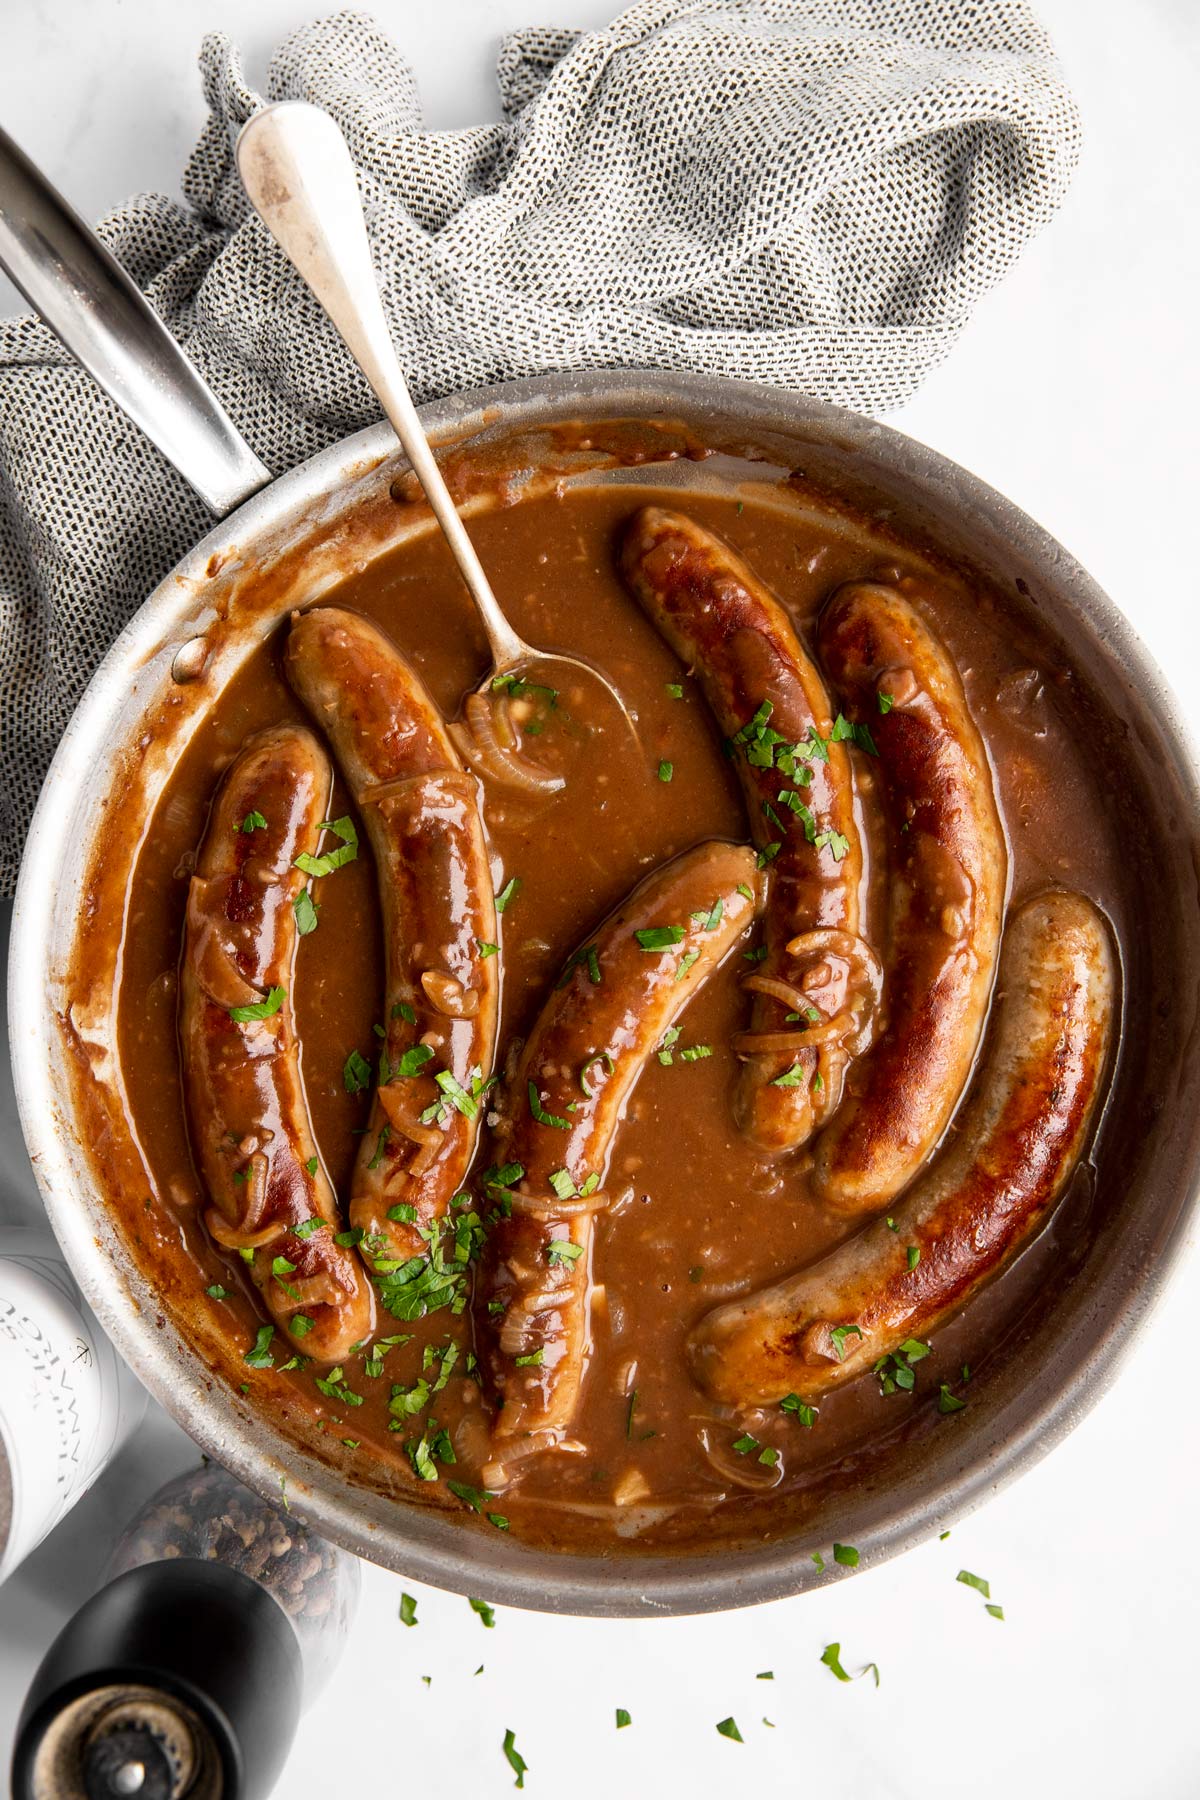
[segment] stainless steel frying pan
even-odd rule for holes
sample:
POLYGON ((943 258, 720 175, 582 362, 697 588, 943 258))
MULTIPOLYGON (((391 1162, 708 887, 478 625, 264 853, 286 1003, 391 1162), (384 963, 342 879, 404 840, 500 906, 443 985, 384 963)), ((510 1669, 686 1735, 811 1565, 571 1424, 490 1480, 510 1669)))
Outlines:
MULTIPOLYGON (((88 1151, 67 1050, 84 1045, 93 1077, 120 1086, 114 1039, 116 967, 82 1014, 66 983, 87 875, 111 809, 134 806, 147 819, 175 759, 226 683, 291 602, 335 583, 348 551, 364 559, 395 543, 397 509, 383 506, 401 463, 390 431, 372 427, 272 482, 119 267, 6 139, 0 142, 0 257, 37 309, 214 508, 215 527, 147 600, 103 660, 56 753, 28 839, 16 903, 9 977, 10 1026, 21 1124, 52 1224, 88 1301, 144 1383, 205 1449, 269 1497, 285 1476, 292 1507, 326 1534, 367 1557, 442 1586, 521 1606, 588 1614, 687 1613, 776 1598, 826 1580, 809 1557, 835 1537, 858 1545, 863 1567, 906 1548, 984 1499, 1060 1440, 1098 1395, 1176 1262, 1193 1215, 1199 1157, 1200 790, 1195 759, 1170 690, 1121 614, 1057 542, 982 482, 899 433, 839 409, 761 386, 677 374, 625 371, 549 376, 456 396, 422 410, 435 441, 497 435, 571 419, 672 416, 806 472, 935 541, 983 576, 1019 591, 1104 703, 1155 866, 1154 923, 1133 972, 1149 1028, 1119 1078, 1136 1131, 1120 1144, 1120 1193, 1056 1297, 1052 1326, 999 1356, 953 1429, 917 1434, 888 1451, 886 1463, 816 1499, 803 1527, 780 1539, 716 1553, 588 1556, 549 1553, 355 1486, 251 1412, 227 1384, 213 1381, 189 1337, 159 1315, 155 1295, 116 1230, 88 1151), (130 755, 152 719, 158 733, 146 754, 130 755)), ((133 853, 116 842, 108 847, 110 892, 128 876, 133 853)))

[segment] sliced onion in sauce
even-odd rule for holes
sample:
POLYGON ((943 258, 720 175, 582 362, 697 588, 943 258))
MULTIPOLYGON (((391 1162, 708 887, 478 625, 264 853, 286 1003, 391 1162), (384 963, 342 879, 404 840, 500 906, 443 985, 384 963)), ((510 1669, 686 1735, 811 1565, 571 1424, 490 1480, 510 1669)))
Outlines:
POLYGON ((467 697, 464 706, 466 725, 451 724, 449 729, 459 751, 477 772, 490 776, 501 785, 524 792, 546 794, 561 791, 566 779, 531 762, 521 754, 507 712, 504 697, 473 693, 467 697))

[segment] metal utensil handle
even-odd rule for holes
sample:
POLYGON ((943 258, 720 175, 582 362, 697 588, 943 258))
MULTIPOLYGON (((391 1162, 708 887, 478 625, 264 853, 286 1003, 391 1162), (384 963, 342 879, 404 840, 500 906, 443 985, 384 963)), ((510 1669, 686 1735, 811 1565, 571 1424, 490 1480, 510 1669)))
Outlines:
POLYGON ((222 516, 272 480, 271 473, 245 443, 216 398, 122 266, 6 132, 0 129, 0 264, 46 324, 127 415, 150 438, 214 512, 222 516))
POLYGON ((281 102, 259 111, 243 127, 236 146, 240 175, 251 203, 332 321, 378 398, 422 486, 478 608, 498 669, 531 654, 505 619, 440 472, 414 406, 390 336, 380 297, 352 157, 336 122, 321 109, 303 102, 281 102))

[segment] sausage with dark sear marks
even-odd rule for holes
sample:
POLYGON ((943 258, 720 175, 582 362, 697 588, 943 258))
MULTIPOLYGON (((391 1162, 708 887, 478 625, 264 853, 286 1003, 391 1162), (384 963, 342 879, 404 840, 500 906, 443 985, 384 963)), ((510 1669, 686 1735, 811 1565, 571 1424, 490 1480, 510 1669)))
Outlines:
POLYGON ((463 771, 437 708, 414 671, 382 631, 357 614, 328 606, 299 615, 288 637, 285 662, 290 683, 329 738, 371 842, 377 870, 385 943, 385 1033, 371 1116, 356 1163, 350 1202, 351 1221, 366 1234, 366 1247, 403 1260, 428 1254, 428 1232, 436 1228, 468 1172, 484 1107, 483 1084, 491 1077, 497 1029, 500 957, 495 953, 496 915, 476 779, 463 771))
POLYGON ((878 983, 878 963, 859 932, 862 855, 846 748, 835 741, 824 682, 800 644, 783 606, 721 539, 684 516, 649 506, 636 514, 624 534, 619 560, 625 580, 652 621, 698 679, 732 754, 749 806, 754 840, 769 871, 764 923, 765 957, 743 981, 754 997, 750 1029, 734 1043, 743 1064, 735 1102, 738 1124, 752 1143, 772 1154, 798 1149, 840 1104, 847 1067, 869 1040, 878 983))
POLYGON ((341 1228, 335 1197, 313 1138, 294 1025, 293 986, 298 933, 294 905, 308 878, 294 865, 296 857, 316 850, 331 787, 331 766, 314 736, 302 728, 279 727, 254 736, 231 765, 217 792, 189 891, 180 982, 180 1039, 192 1152, 212 1202, 205 1224, 222 1249, 251 1252, 246 1264, 271 1318, 298 1351, 321 1362, 339 1362, 373 1330, 373 1296, 357 1256, 334 1241, 341 1228))
POLYGON ((1090 901, 1074 893, 1053 890, 1022 905, 1010 919, 1004 941, 994 1019, 976 1089, 948 1147, 899 1203, 890 1221, 882 1217, 803 1272, 744 1300, 721 1305, 702 1319, 688 1340, 693 1372, 713 1399, 735 1406, 770 1404, 792 1391, 807 1403, 861 1374, 911 1338, 928 1332, 1006 1265, 1055 1204, 1077 1165, 1101 1096, 1116 1002, 1114 953, 1105 920, 1090 901))
POLYGON ((850 1077, 843 1107, 815 1146, 815 1182, 822 1199, 839 1211, 879 1210, 906 1186, 940 1140, 968 1079, 983 1028, 995 971, 1007 884, 1007 854, 987 753, 969 711, 957 667, 935 633, 900 588, 862 582, 837 591, 819 619, 818 648, 836 698, 874 736, 887 827, 889 884, 883 1028, 850 1077))
POLYGON ((492 1181, 488 1199, 496 1209, 475 1284, 477 1332, 488 1377, 499 1402, 494 1432, 498 1460, 559 1442, 572 1420, 588 1353, 589 1266, 594 1214, 609 1203, 603 1187, 613 1139, 632 1088, 665 1033, 754 920, 760 884, 751 849, 718 842, 696 847, 648 877, 573 956, 525 1046, 511 1094, 511 1127, 503 1146, 507 1162, 492 1181))

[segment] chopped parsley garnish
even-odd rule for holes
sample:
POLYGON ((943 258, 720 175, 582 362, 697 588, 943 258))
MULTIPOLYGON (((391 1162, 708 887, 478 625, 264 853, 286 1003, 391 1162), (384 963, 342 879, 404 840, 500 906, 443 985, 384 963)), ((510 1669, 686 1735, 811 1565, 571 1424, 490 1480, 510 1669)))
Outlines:
POLYGON ((770 1085, 786 1088, 797 1087, 801 1085, 805 1078, 805 1070, 802 1062, 797 1061, 786 1071, 778 1077, 773 1079, 770 1085))
POLYGON ((834 1561, 840 1565, 848 1567, 857 1567, 860 1560, 860 1553, 854 1546, 835 1543, 833 1547, 833 1553, 834 1561))
POLYGON ((738 894, 748 901, 753 901, 754 897, 753 890, 745 883, 739 883, 736 890, 738 894))
POLYGON ((402 1593, 399 1610, 399 1616, 401 1623, 408 1627, 417 1626, 417 1600, 411 1595, 407 1593, 402 1593))
POLYGON ((919 1264, 921 1253, 919 1245, 911 1244, 906 1247, 906 1255, 907 1267, 909 1271, 914 1270, 919 1264))
POLYGON ((318 909, 313 900, 309 890, 305 887, 294 897, 292 904, 298 932, 301 936, 309 934, 316 929, 319 922, 318 909))
POLYGON ((909 1392, 915 1387, 914 1365, 930 1353, 930 1345, 914 1338, 910 1338, 900 1345, 895 1352, 879 1358, 873 1366, 873 1371, 879 1379, 881 1391, 884 1395, 890 1395, 899 1390, 909 1392))
POLYGON ((434 1052, 428 1044, 419 1043, 411 1046, 403 1052, 398 1062, 391 1066, 387 1080, 412 1079, 433 1059, 434 1052))
POLYGON ((309 1176, 315 1176, 317 1172, 319 1164, 319 1158, 315 1155, 305 1162, 304 1167, 309 1176))
POLYGON ((334 1241, 340 1248, 355 1248, 361 1243, 365 1234, 362 1227, 352 1227, 345 1231, 335 1234, 334 1241))
POLYGON ((256 831, 267 828, 267 821, 264 815, 258 810, 253 810, 244 817, 239 828, 242 833, 248 835, 256 831))
POLYGON ((878 756, 878 751, 869 728, 865 723, 852 723, 839 713, 832 730, 830 742, 850 741, 870 755, 878 756))
POLYGON ((550 1172, 549 1183, 554 1193, 560 1200, 564 1200, 575 1197, 578 1191, 573 1178, 566 1168, 550 1172))
POLYGON ((469 1596, 469 1606, 480 1618, 484 1627, 488 1629, 494 1628, 495 1622, 495 1616, 494 1609, 487 1603, 481 1599, 469 1596))
POLYGON ((761 870, 767 867, 775 858, 782 848, 782 841, 773 841, 762 847, 756 855, 756 867, 761 870))
POLYGON ((757 1461, 766 1466, 775 1466, 779 1459, 779 1453, 775 1448, 762 1445, 759 1440, 747 1433, 734 1440, 732 1447, 735 1453, 746 1456, 755 1451, 757 1461))
POLYGON ((657 775, 660 782, 666 783, 670 783, 672 779, 674 770, 674 766, 671 761, 663 759, 658 763, 657 775))
POLYGON ((224 1286, 219 1283, 214 1283, 205 1289, 205 1292, 208 1296, 218 1300, 222 1300, 228 1297, 229 1291, 224 1286))
POLYGON ((508 1729, 505 1733, 503 1745, 503 1752, 509 1764, 516 1776, 514 1786, 519 1789, 524 1789, 524 1777, 529 1767, 515 1745, 515 1735, 512 1729, 508 1729))
POLYGON ((497 1497, 494 1492, 473 1487, 468 1484, 450 1479, 447 1483, 448 1490, 476 1512, 481 1514, 487 1502, 497 1497))
POLYGON ((745 1743, 734 1718, 731 1716, 717 1723, 716 1728, 717 1732, 724 1737, 738 1743, 745 1743))
POLYGON ((517 1368, 533 1366, 538 1367, 542 1366, 544 1359, 544 1348, 540 1347, 535 1351, 517 1355, 514 1360, 517 1368))
POLYGON ((878 709, 881 715, 887 715, 893 708, 895 702, 893 694, 880 691, 877 696, 878 709))
POLYGON ((324 1228, 326 1223, 323 1219, 313 1216, 290 1227, 293 1235, 303 1240, 307 1239, 324 1228))
POLYGON ((270 1369, 274 1367, 274 1358, 270 1349, 275 1330, 275 1326, 267 1324, 259 1328, 252 1348, 246 1352, 243 1359, 246 1364, 254 1368, 270 1369))
POLYGON ((828 847, 835 863, 840 863, 849 852, 849 840, 843 835, 834 830, 830 829, 818 834, 813 841, 818 850, 828 847))
POLYGON ((844 1361, 846 1339, 852 1335, 862 1340, 864 1334, 859 1326, 852 1324, 831 1327, 830 1335, 838 1362, 844 1361))
POLYGON ((528 1082, 528 1095, 531 1114, 535 1122, 561 1130, 570 1130, 570 1122, 559 1115, 546 1111, 542 1104, 535 1081, 531 1078, 528 1082))
POLYGON ((965 1408, 968 1403, 953 1394, 948 1384, 942 1383, 939 1390, 938 1409, 939 1413, 948 1414, 956 1412, 965 1408))
POLYGON ((670 697, 674 699, 682 699, 684 691, 682 683, 666 683, 665 690, 670 697))
POLYGON ((294 860, 294 865, 310 876, 318 878, 328 875, 356 859, 358 852, 358 839, 356 829, 349 816, 345 815, 336 820, 321 822, 319 829, 330 831, 340 842, 337 848, 317 856, 302 851, 294 860))
POLYGON ((389 1125, 385 1123, 380 1129, 377 1140, 376 1148, 371 1160, 367 1165, 368 1171, 373 1172, 382 1164, 386 1147, 390 1137, 391 1129, 389 1125))
POLYGON ((672 947, 682 941, 685 935, 685 927, 677 925, 641 928, 635 931, 635 938, 642 950, 648 952, 658 952, 672 947))
POLYGON ((273 1258, 272 1265, 272 1274, 277 1277, 287 1275, 295 1272, 296 1265, 281 1255, 273 1258))
POLYGON ((399 1202, 387 1210, 386 1216, 389 1221, 400 1223, 416 1223, 418 1216, 417 1206, 407 1202, 399 1202))
POLYGON ((804 1402, 795 1393, 790 1393, 779 1402, 781 1411, 796 1418, 803 1427, 812 1429, 818 1415, 818 1409, 804 1402))
POLYGON ((811 1553, 811 1560, 819 1573, 824 1571, 826 1565, 823 1555, 818 1551, 811 1553))
POLYGON ((562 974, 556 986, 556 991, 560 991, 567 983, 575 969, 586 964, 589 979, 593 985, 600 985, 602 978, 598 956, 597 945, 593 943, 582 947, 574 952, 564 966, 562 974))
POLYGON ((627 1441, 631 1438, 633 1423, 637 1407, 638 1391, 635 1387, 630 1394, 626 1412, 625 1435, 627 1441))
POLYGON ((694 949, 685 953, 680 961, 674 977, 674 982, 677 983, 684 978, 699 958, 700 952, 694 949))
POLYGON ((229 1008, 229 1016, 233 1022, 239 1024, 263 1020, 273 1016, 279 1012, 286 997, 286 989, 280 986, 273 986, 268 991, 266 998, 261 1001, 229 1008))
POLYGON ((475 941, 480 957, 485 960, 497 954, 500 947, 496 944, 477 939, 475 941))
POLYGON ((474 1119, 478 1113, 478 1100, 464 1089, 450 1071, 440 1071, 434 1077, 436 1084, 453 1107, 468 1119, 474 1119))
POLYGON ((625 1709, 619 1707, 615 1709, 615 1728, 619 1730, 627 1727, 631 1725, 631 1714, 625 1709))
POLYGON ((705 1059, 714 1055, 711 1047, 707 1045, 696 1045, 685 1048, 680 1052, 681 1058, 684 1062, 693 1062, 705 1059))
POLYGON ((291 1316, 288 1327, 292 1335, 303 1337, 313 1328, 314 1322, 312 1318, 302 1313, 297 1313, 291 1316))
POLYGON ((357 1407, 363 1403, 363 1397, 347 1387, 343 1382, 344 1370, 340 1364, 329 1371, 328 1377, 314 1377, 317 1389, 328 1398, 335 1399, 345 1404, 357 1407))
POLYGON ((372 1069, 370 1064, 356 1048, 347 1057, 343 1067, 342 1075, 345 1092, 352 1096, 358 1095, 370 1087, 372 1079, 372 1069))
POLYGON ((613 1058, 608 1052, 596 1054, 583 1064, 578 1078, 580 1087, 585 1096, 590 1099, 594 1096, 594 1090, 589 1087, 587 1078, 590 1070, 597 1065, 603 1065, 610 1076, 615 1072, 615 1064, 613 1058))
POLYGON ((503 914, 519 893, 522 884, 520 878, 514 876, 510 878, 500 892, 495 895, 495 909, 498 914, 503 914))

